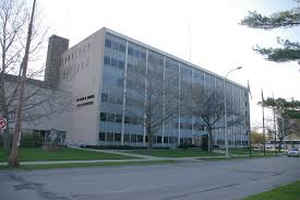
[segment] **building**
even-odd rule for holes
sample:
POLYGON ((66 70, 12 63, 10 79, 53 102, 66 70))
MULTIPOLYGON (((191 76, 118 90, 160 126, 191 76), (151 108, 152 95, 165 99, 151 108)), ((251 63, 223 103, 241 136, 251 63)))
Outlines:
MULTIPOLYGON (((143 146, 148 141, 145 132, 143 107, 136 104, 137 101, 144 101, 145 91, 137 92, 132 87, 135 83, 130 81, 130 77, 138 70, 145 71, 153 65, 158 66, 161 74, 167 81, 169 73, 176 72, 179 84, 185 82, 189 84, 204 83, 212 88, 223 87, 223 77, 179 58, 106 28, 102 28, 68 50, 68 40, 54 35, 49 39, 46 78, 54 86, 71 92, 73 101, 76 105, 73 111, 65 114, 62 120, 64 124, 58 129, 67 131, 67 142, 73 144, 100 145, 130 145, 143 146)), ((247 116, 242 124, 228 128, 229 145, 236 146, 248 146, 249 111, 248 88, 228 80, 226 90, 227 100, 231 102, 247 116)), ((197 136, 206 135, 205 130, 195 130, 193 116, 189 118, 180 118, 180 111, 177 118, 163 127, 154 137, 154 145, 161 146, 172 146, 188 142, 192 143, 197 136)), ((224 127, 214 131, 214 144, 224 145, 224 127)))

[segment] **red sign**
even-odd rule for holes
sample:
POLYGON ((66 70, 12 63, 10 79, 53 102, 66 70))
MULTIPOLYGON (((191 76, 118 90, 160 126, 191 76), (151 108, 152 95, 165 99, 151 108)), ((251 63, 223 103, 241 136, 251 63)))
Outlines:
POLYGON ((4 130, 6 128, 7 124, 7 120, 5 118, 1 117, 0 118, 0 129, 4 130))

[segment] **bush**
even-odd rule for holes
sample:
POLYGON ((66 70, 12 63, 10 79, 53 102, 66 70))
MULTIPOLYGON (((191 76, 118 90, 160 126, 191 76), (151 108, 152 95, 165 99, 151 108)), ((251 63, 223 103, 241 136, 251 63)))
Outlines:
POLYGON ((22 133, 21 143, 21 147, 41 147, 43 143, 43 139, 41 135, 39 133, 25 134, 27 133, 23 134, 22 133))
POLYGON ((184 149, 193 148, 200 148, 200 147, 193 144, 181 144, 177 147, 180 148, 184 149))

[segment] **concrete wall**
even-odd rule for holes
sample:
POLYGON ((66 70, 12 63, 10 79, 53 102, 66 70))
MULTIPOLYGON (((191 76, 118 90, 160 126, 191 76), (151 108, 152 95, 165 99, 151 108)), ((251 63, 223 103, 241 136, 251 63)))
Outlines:
MULTIPOLYGON (((69 107, 69 94, 58 90, 53 90, 43 81, 28 79, 25 84, 25 96, 24 94, 25 103, 23 113, 23 122, 22 126, 23 132, 30 132, 33 130, 49 130, 53 128, 63 130, 62 124, 60 119, 61 113, 66 112, 69 107)), ((14 99, 9 107, 9 128, 13 129, 15 125, 15 121, 16 115, 15 110, 18 103, 17 98, 12 98, 14 99)), ((17 77, 12 75, 6 75, 6 92, 10 96, 17 86, 17 77)))
POLYGON ((86 144, 93 145, 97 144, 99 128, 99 89, 101 76, 101 67, 103 63, 104 35, 105 31, 101 29, 64 53, 62 57, 63 64, 60 68, 61 77, 59 87, 64 90, 68 90, 72 93, 72 97, 74 108, 72 112, 65 115, 64 117, 65 127, 67 130, 67 142, 73 144, 86 144))

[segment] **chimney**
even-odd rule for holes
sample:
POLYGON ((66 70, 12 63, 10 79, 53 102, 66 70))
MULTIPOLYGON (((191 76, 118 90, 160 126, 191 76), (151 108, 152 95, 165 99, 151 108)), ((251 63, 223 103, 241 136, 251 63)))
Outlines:
POLYGON ((46 64, 45 75, 45 81, 47 85, 55 89, 58 85, 60 73, 61 59, 62 54, 69 48, 69 40, 55 35, 52 35, 49 39, 48 47, 46 64))

